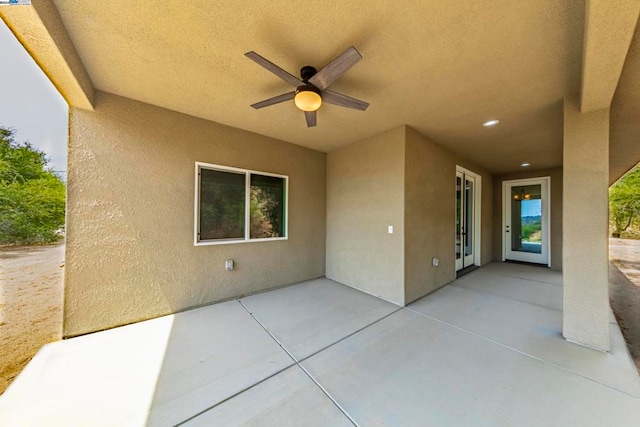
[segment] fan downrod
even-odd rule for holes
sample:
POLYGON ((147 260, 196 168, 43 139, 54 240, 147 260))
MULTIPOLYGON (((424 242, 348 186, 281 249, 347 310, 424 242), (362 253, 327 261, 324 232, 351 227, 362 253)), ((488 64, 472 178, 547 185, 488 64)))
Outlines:
POLYGON ((312 66, 303 66, 300 71, 300 73, 302 80, 306 83, 310 78, 314 76, 317 72, 316 68, 312 66))

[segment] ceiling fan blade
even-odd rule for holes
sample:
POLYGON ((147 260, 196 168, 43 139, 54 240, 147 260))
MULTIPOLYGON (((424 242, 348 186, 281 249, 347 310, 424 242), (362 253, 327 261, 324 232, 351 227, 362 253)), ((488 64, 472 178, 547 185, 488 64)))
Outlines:
POLYGON ((312 112, 305 111, 305 120, 306 118, 307 127, 312 127, 316 126, 317 122, 317 112, 315 111, 310 111, 312 112))
POLYGON ((353 66, 362 59, 362 55, 352 46, 336 58, 329 64, 309 79, 309 82, 321 90, 325 89, 353 66))
POLYGON ((322 90, 322 100, 327 103, 348 108, 364 111, 369 107, 369 103, 329 90, 322 90))
POLYGON ((268 99, 251 105, 252 108, 258 109, 290 100, 294 99, 295 95, 295 91, 293 91, 268 99))
POLYGON ((286 82, 293 86, 298 86, 303 84, 300 80, 286 71, 261 56, 255 52, 252 51, 245 54, 245 56, 252 60, 263 67, 270 71, 274 74, 279 77, 286 82))

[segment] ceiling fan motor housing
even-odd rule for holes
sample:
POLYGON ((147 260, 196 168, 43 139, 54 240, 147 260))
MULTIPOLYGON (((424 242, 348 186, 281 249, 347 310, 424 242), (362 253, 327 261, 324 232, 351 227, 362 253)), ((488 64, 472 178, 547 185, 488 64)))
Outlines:
POLYGON ((303 66, 300 71, 301 77, 304 84, 296 88, 294 99, 296 106, 301 110, 309 112, 317 110, 321 106, 322 102, 321 90, 307 81, 314 76, 317 72, 316 68, 309 66, 303 66))
POLYGON ((303 66, 300 71, 301 76, 302 80, 306 83, 310 78, 314 76, 317 72, 316 68, 312 66, 303 66))

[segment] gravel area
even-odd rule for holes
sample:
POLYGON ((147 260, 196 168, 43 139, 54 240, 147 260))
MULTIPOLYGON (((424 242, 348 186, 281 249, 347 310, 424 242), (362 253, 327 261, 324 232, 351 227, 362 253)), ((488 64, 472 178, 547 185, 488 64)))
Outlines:
POLYGON ((610 243, 609 255, 611 263, 609 272, 610 280, 610 299, 612 308, 629 348, 630 352, 640 372, 640 240, 621 239, 611 238, 610 243))
POLYGON ((5 247, 0 249, 0 394, 4 391, 35 354, 44 344, 62 339, 62 329, 64 250, 64 244, 45 246, 5 247))

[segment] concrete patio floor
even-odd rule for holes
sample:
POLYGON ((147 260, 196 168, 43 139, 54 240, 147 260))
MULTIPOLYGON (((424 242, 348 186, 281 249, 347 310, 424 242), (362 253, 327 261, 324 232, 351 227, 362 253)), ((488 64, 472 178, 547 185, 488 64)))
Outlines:
POLYGON ((327 279, 319 279, 223 303, 46 345, 0 399, 0 425, 182 425, 339 426, 343 425, 434 426, 640 426, 640 382, 615 320, 611 317, 612 353, 606 354, 568 343, 561 337, 562 315, 561 275, 544 268, 495 262, 467 275, 440 290, 402 309, 392 304, 327 279))

